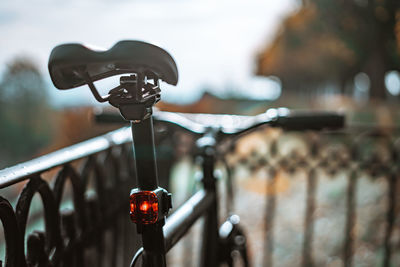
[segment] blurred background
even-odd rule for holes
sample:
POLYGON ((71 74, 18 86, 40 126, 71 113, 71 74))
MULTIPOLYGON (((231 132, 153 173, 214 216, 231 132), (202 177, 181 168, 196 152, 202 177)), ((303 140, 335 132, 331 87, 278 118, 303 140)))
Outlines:
MULTIPOLYGON (((244 0, 196 0, 98 1, 2 0, 0 4, 0 31, 2 35, 0 43, 0 169, 112 130, 115 126, 95 125, 92 115, 98 106, 87 87, 59 92, 51 83, 47 68, 47 60, 52 48, 61 43, 74 42, 87 44, 107 49, 120 40, 135 39, 153 43, 167 50, 177 62, 180 77, 177 88, 162 83, 162 100, 157 106, 162 110, 186 112, 256 114, 271 108, 284 106, 293 109, 344 111, 349 125, 378 128, 395 139, 400 122, 400 2, 396 0, 285 0, 278 1, 244 0)), ((275 248, 269 257, 281 262, 281 266, 289 266, 300 261, 303 217, 306 207, 300 205, 297 212, 285 212, 305 198, 306 186, 304 177, 290 180, 281 172, 273 176, 273 192, 268 181, 271 175, 253 164, 264 151, 254 152, 270 144, 270 139, 281 134, 273 131, 246 139, 231 160, 231 164, 244 163, 235 169, 243 197, 258 203, 253 214, 273 196, 279 195, 283 204, 277 217, 282 216, 276 230, 275 248)), ((334 230, 344 224, 345 204, 341 202, 348 186, 348 174, 344 174, 337 179, 320 178, 328 184, 315 196, 325 209, 320 209, 321 220, 315 225, 323 244, 316 251, 316 261, 321 265, 339 266, 343 263, 339 258, 343 235, 332 241, 334 230)), ((372 182, 368 175, 360 192, 367 192, 368 198, 357 195, 365 214, 372 210, 377 211, 371 218, 362 222, 357 230, 364 235, 355 252, 357 266, 374 266, 382 257, 382 232, 369 236, 374 226, 383 228, 386 223, 383 219, 387 207, 384 203, 388 188, 386 184, 372 182)), ((252 243, 252 254, 257 255, 256 264, 270 260, 263 251, 262 241, 265 236, 253 229, 251 235, 261 243, 252 243)), ((309 141, 307 136, 288 135, 282 138, 301 151, 309 141)), ((97 84, 106 91, 114 86, 115 80, 111 79, 97 84)), ((400 247, 399 229, 395 229, 394 247, 400 247)), ((182 164, 173 169, 178 173, 188 171, 188 165, 182 164)), ((262 213, 257 219, 260 232, 264 229, 262 213)), ((250 212, 249 206, 242 202, 242 211, 250 212)), ((398 256, 391 261, 396 267, 398 256)))
MULTIPOLYGON (((0 27, 2 34, 0 45, 0 125, 0 168, 28 159, 38 153, 42 153, 92 136, 88 112, 97 104, 86 87, 60 92, 51 83, 47 69, 47 60, 52 48, 60 43, 75 42, 88 44, 107 49, 119 40, 128 39, 138 39, 157 44, 171 53, 177 62, 180 74, 179 85, 174 87, 164 84, 160 108, 190 112, 229 113, 252 114, 265 111, 269 107, 285 106, 291 108, 344 110, 358 113, 357 118, 391 125, 399 121, 397 108, 400 96, 399 54, 400 46, 400 32, 398 0, 371 0, 333 1, 324 0, 240 1, 183 1, 179 0, 163 1, 62 1, 58 2, 42 0, 26 2, 17 0, 0 2, 0 27), (76 131, 75 124, 81 124, 85 131, 76 131)), ((112 80, 100 84, 105 90, 111 88, 112 80)))

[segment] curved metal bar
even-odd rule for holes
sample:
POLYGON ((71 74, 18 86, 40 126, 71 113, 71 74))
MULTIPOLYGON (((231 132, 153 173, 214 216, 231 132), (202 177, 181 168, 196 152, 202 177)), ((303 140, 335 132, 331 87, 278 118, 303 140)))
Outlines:
POLYGON ((13 209, 10 203, 4 198, 0 197, 0 219, 3 225, 5 239, 6 245, 6 250, 5 267, 14 267, 18 266, 18 251, 19 231, 17 225, 16 217, 13 209))
MULTIPOLYGON (((122 151, 117 148, 111 148, 108 152, 105 160, 110 166, 112 171, 111 174, 115 179, 110 179, 113 181, 112 188, 112 193, 116 195, 120 194, 128 197, 129 193, 123 194, 121 189, 118 185, 123 183, 121 176, 120 161, 121 159, 118 160, 119 156, 116 150, 119 150, 119 155, 122 151)), ((112 240, 109 241, 112 243, 111 252, 111 257, 110 261, 112 266, 116 266, 117 262, 118 251, 120 242, 120 234, 119 236, 120 231, 119 218, 112 221, 112 225, 111 229, 112 233, 112 240)), ((118 210, 121 204, 119 201, 113 201, 112 206, 113 211, 118 210)))
POLYGON ((84 72, 84 77, 89 88, 96 100, 101 103, 104 102, 108 101, 110 97, 110 95, 101 96, 98 91, 97 89, 91 80, 87 72, 84 72))
POLYGON ((95 246, 97 254, 96 260, 97 264, 96 266, 101 266, 99 267, 105 266, 104 262, 105 252, 105 242, 104 233, 101 229, 103 228, 105 224, 103 221, 103 215, 100 209, 98 199, 95 197, 89 197, 87 201, 89 219, 89 223, 98 226, 93 228, 91 232, 91 236, 89 239, 89 243, 95 246))
POLYGON ((94 169, 94 165, 95 157, 96 156, 92 155, 88 157, 83 164, 80 172, 81 174, 81 181, 83 188, 86 188, 88 184, 89 178, 91 173, 94 169))
POLYGON ((136 264, 139 258, 143 253, 144 250, 142 246, 135 254, 130 265, 132 267, 134 267, 136 264))
MULTIPOLYGON (((61 238, 60 223, 60 219, 55 199, 51 190, 47 183, 38 176, 31 179, 25 186, 19 197, 16 208, 16 214, 17 224, 20 230, 19 241, 19 258, 24 259, 24 239, 27 220, 31 203, 33 196, 36 192, 39 192, 43 203, 46 234, 46 249, 49 253, 52 249, 56 248, 55 254, 63 252, 63 243, 61 238)), ((26 264, 25 260, 22 261, 21 266, 25 266, 26 264)))
MULTIPOLYGON (((107 211, 107 201, 105 183, 104 172, 101 165, 98 161, 97 158, 93 158, 91 164, 93 164, 94 172, 94 177, 96 185, 98 199, 100 207, 102 210, 107 211)), ((87 185, 85 185, 86 189, 87 185)))
POLYGON ((0 189, 8 186, 28 179, 47 170, 73 161, 87 157, 91 155, 105 150, 113 146, 123 144, 131 141, 131 133, 129 128, 122 128, 104 135, 64 148, 21 164, 16 165, 12 167, 0 170, 0 189))
POLYGON ((107 153, 106 157, 104 161, 104 166, 108 163, 111 168, 112 172, 110 174, 116 179, 111 179, 111 180, 114 184, 113 183, 113 188, 116 183, 120 182, 120 170, 119 166, 120 164, 116 157, 114 149, 112 149, 110 148, 107 152, 107 153))
POLYGON ((73 197, 74 207, 78 216, 78 221, 80 225, 80 230, 85 232, 86 226, 85 201, 84 200, 84 189, 82 185, 82 182, 79 176, 73 168, 67 163, 62 170, 61 170, 56 178, 53 190, 54 191, 55 201, 58 210, 59 210, 61 202, 62 195, 64 190, 65 183, 67 178, 69 178, 71 182, 73 191, 73 197))

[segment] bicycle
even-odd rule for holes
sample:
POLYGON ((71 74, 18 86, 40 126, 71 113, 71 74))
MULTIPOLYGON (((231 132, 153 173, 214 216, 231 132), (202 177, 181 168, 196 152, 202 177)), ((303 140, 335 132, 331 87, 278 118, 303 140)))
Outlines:
POLYGON ((143 266, 166 266, 166 254, 201 216, 205 215, 204 230, 204 240, 202 245, 201 266, 217 266, 223 262, 233 267, 234 260, 231 251, 238 251, 244 266, 249 266, 250 262, 247 251, 246 238, 237 215, 230 215, 220 228, 218 222, 218 194, 214 175, 215 163, 218 157, 218 144, 229 137, 233 137, 232 145, 236 138, 263 125, 293 129, 309 129, 338 128, 343 126, 344 120, 340 114, 330 113, 315 115, 311 114, 291 114, 285 109, 277 110, 271 114, 264 113, 253 117, 242 116, 228 117, 236 120, 235 124, 225 122, 228 115, 213 115, 203 114, 203 120, 210 123, 200 123, 190 119, 190 115, 186 115, 167 112, 153 112, 153 107, 161 98, 160 80, 175 86, 178 81, 178 71, 174 59, 164 50, 156 46, 138 41, 122 41, 105 51, 96 51, 79 44, 66 44, 55 47, 50 55, 48 67, 53 84, 59 89, 70 89, 84 85, 88 85, 95 99, 100 102, 108 102, 119 110, 123 118, 131 123, 134 160, 138 187, 132 190, 130 196, 130 216, 142 238, 143 247, 137 251, 130 266, 135 266, 140 256, 143 255, 143 266), (194 135, 198 138, 196 143, 198 154, 202 160, 202 180, 203 188, 196 193, 178 209, 166 219, 169 211, 172 207, 172 196, 166 189, 159 187, 154 137, 153 119, 182 129, 194 135), (119 85, 109 91, 107 95, 101 96, 93 82, 109 77, 128 73, 128 76, 121 76, 119 85))

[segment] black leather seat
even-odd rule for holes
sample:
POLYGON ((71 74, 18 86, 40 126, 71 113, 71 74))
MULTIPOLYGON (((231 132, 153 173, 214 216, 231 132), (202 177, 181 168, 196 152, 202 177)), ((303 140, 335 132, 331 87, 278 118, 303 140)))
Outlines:
POLYGON ((51 78, 55 86, 59 89, 68 89, 87 84, 86 72, 92 82, 115 75, 127 73, 140 73, 145 74, 149 72, 154 74, 160 79, 172 85, 176 85, 178 81, 178 72, 176 64, 173 58, 164 50, 154 45, 139 41, 120 41, 107 51, 99 51, 93 50, 81 44, 65 44, 55 47, 52 51, 49 60, 48 66, 51 78))

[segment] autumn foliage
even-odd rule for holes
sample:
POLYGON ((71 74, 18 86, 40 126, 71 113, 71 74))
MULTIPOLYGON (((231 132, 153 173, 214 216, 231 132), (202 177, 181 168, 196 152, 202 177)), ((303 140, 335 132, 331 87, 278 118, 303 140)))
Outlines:
POLYGON ((400 69, 400 18, 399 1, 395 0, 362 1, 328 0, 311 0, 304 1, 304 5, 283 22, 280 31, 272 42, 257 58, 257 74, 266 76, 273 75, 277 76, 282 80, 283 90, 294 92, 300 90, 317 88, 327 83, 335 83, 344 94, 346 84, 353 79, 356 74, 360 72, 366 73, 371 81, 370 96, 374 98, 385 99, 384 75, 387 71, 400 69))

